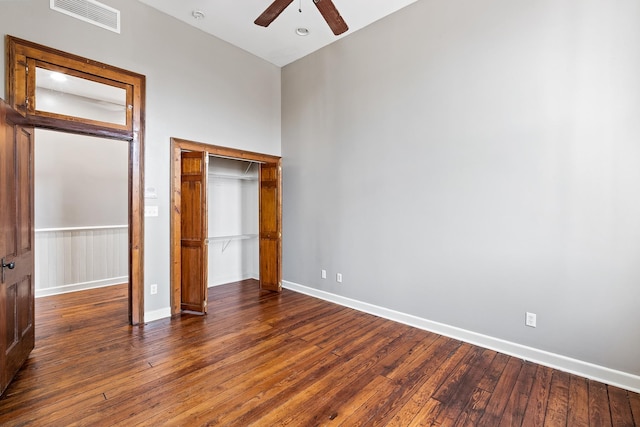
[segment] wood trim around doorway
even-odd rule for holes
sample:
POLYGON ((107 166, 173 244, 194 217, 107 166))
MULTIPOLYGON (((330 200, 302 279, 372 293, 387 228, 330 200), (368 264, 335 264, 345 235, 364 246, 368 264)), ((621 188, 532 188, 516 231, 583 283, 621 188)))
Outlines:
MULTIPOLYGON (((171 205, 170 228, 170 299, 172 317, 181 312, 181 254, 180 250, 181 238, 181 197, 180 193, 181 189, 180 159, 182 151, 204 151, 210 155, 232 159, 249 161, 266 164, 276 164, 280 167, 281 157, 247 151, 176 138, 171 138, 171 205)), ((281 206, 278 205, 278 222, 281 223, 281 206)))
POLYGON ((6 95, 9 103, 23 118, 24 124, 37 128, 127 141, 129 145, 128 185, 129 261, 129 304, 128 317, 131 325, 138 325, 144 323, 144 155, 146 76, 137 73, 7 35, 5 41, 6 55, 6 95), (96 79, 107 79, 130 88, 127 100, 131 102, 126 128, 106 123, 88 121, 78 117, 55 114, 42 115, 36 108, 34 101, 28 102, 35 92, 35 73, 28 74, 28 63, 38 60, 45 61, 51 66, 66 71, 75 76, 92 76, 96 79))

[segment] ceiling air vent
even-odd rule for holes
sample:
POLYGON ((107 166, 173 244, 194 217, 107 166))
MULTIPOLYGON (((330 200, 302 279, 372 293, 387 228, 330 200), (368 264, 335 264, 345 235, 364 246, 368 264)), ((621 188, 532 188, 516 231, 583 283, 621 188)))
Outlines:
POLYGON ((50 8, 81 20, 115 32, 120 33, 120 11, 93 0, 50 0, 50 8))

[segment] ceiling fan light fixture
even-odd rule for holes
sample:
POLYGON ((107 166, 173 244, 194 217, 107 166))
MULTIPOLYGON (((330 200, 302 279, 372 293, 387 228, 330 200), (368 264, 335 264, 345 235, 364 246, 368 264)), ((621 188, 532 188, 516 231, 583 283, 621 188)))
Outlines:
POLYGON ((307 28, 301 27, 300 27, 296 29, 295 32, 298 36, 306 36, 310 34, 310 32, 307 28))
MULTIPOLYGON (((312 0, 322 16, 329 26, 334 35, 340 35, 348 30, 348 26, 331 0, 312 0)), ((257 26, 268 27, 294 0, 274 0, 267 8, 254 22, 257 26)), ((296 33, 301 36, 308 35, 309 31, 302 31, 302 35, 297 28, 296 33)))
POLYGON ((192 13, 192 17, 196 20, 201 20, 205 18, 205 14, 203 11, 199 10, 193 10, 192 13))

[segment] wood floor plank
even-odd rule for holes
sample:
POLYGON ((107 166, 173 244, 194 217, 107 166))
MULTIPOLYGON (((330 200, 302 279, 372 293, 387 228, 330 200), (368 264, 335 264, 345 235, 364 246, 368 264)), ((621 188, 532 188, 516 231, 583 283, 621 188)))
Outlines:
POLYGON ((266 425, 307 425, 307 418, 323 417, 324 413, 319 411, 325 397, 329 399, 339 390, 344 390, 348 393, 343 396, 358 393, 364 386, 360 383, 356 388, 352 384, 359 379, 363 379, 367 382, 373 381, 376 376, 375 365, 389 349, 389 344, 394 341, 394 336, 384 332, 375 338, 369 338, 366 343, 367 351, 365 352, 360 348, 352 350, 351 357, 344 358, 342 363, 331 371, 326 373, 288 400, 261 417, 261 421, 266 425))
POLYGON ((320 366, 324 366, 335 357, 329 352, 311 348, 305 348, 291 354, 288 353, 270 363, 264 363, 261 367, 257 367, 224 383, 216 382, 207 386, 197 400, 192 399, 180 389, 180 385, 176 384, 177 396, 183 396, 190 399, 188 405, 180 404, 174 405, 169 414, 163 413, 150 420, 161 425, 163 420, 170 420, 174 425, 193 424, 209 422, 215 424, 219 419, 233 417, 233 411, 237 410, 236 415, 247 409, 256 407, 259 401, 270 398, 270 393, 274 393, 288 384, 294 384, 303 378, 299 375, 292 375, 287 369, 297 372, 302 372, 300 362, 296 359, 302 357, 320 366), (246 401, 251 398, 251 402, 246 401))
POLYGON ((435 425, 435 418, 440 411, 442 404, 439 400, 431 398, 430 397, 420 409, 416 415, 409 424, 406 425, 409 427, 422 427, 431 426, 435 425))
POLYGON ((455 424, 457 426, 473 426, 477 425, 484 414, 486 407, 499 380, 510 358, 506 355, 497 353, 491 364, 484 374, 470 398, 466 403, 462 411, 455 424))
MULTIPOLYGON (((434 395, 434 398, 442 402, 441 409, 433 422, 437 425, 454 425, 457 419, 465 408, 466 403, 472 398, 478 384, 485 372, 490 366, 496 355, 495 351, 484 349, 474 360, 470 361, 469 367, 463 375, 458 379, 453 376, 450 381, 446 381, 437 391, 434 395)), ((455 371, 461 370, 461 364, 455 371)))
POLYGON ((628 393, 628 395, 632 412, 634 422, 636 426, 640 426, 640 394, 634 393, 628 393))
MULTIPOLYGON (((355 411, 366 405, 367 402, 375 402, 378 398, 373 398, 391 387, 390 381, 388 378, 378 375, 372 381, 360 388, 357 393, 349 393, 351 397, 345 400, 336 399, 330 406, 334 409, 329 412, 322 410, 316 412, 307 424, 300 424, 303 425, 333 426, 343 424, 341 420, 349 419, 355 411)), ((305 420, 300 421, 305 422, 305 420)))
POLYGON ((531 363, 287 290, 280 294, 261 291, 256 281, 250 280, 210 288, 208 316, 186 314, 174 319, 164 319, 136 327, 127 325, 127 288, 123 285, 36 299, 36 348, 0 400, 0 426, 156 426, 160 425, 297 426, 394 426, 425 425, 456 426, 499 425, 569 425, 616 426, 637 425, 640 417, 640 395, 531 363))
POLYGON ((486 372, 479 384, 477 387, 488 392, 492 394, 494 390, 510 358, 510 357, 504 354, 497 354, 488 370, 486 372))
MULTIPOLYGON (((369 351, 363 353, 370 355, 358 366, 332 384, 330 388, 319 394, 305 408, 304 414, 298 414, 294 421, 299 425, 315 425, 329 419, 339 422, 358 408, 356 402, 361 402, 361 404, 367 400, 359 396, 362 390, 370 388, 371 384, 380 381, 378 377, 383 376, 389 366, 395 364, 401 358, 403 354, 408 352, 423 339, 433 343, 436 337, 431 334, 425 334, 414 328, 403 328, 400 335, 392 340, 375 352, 369 351), (348 408, 347 412, 342 408, 348 408)), ((383 381, 387 386, 385 390, 390 390, 393 386, 392 381, 383 381)))
POLYGON ((547 406, 547 410, 545 415, 544 426, 566 426, 567 424, 569 393, 569 389, 570 375, 566 373, 558 371, 554 371, 552 375, 549 396, 549 402, 547 406))
POLYGON ((634 426, 633 417, 629 399, 627 395, 627 391, 614 386, 608 385, 608 391, 611 414, 612 424, 617 427, 627 427, 634 426))
POLYGON ((533 386, 535 374, 537 367, 534 363, 525 362, 516 381, 516 385, 513 389, 508 402, 503 412, 503 415, 500 421, 500 427, 521 426, 523 421, 524 415, 530 396, 531 390, 533 386))
MULTIPOLYGON (((225 358, 211 364, 197 362, 198 368, 179 366, 172 368, 155 368, 160 371, 151 376, 132 379, 138 383, 136 394, 132 396, 118 396, 118 399, 110 399, 119 409, 119 415, 111 419, 120 421, 120 417, 124 415, 131 418, 141 408, 152 405, 154 401, 160 400, 162 396, 170 395, 173 399, 182 398, 191 405, 195 406, 201 396, 216 392, 221 394, 223 387, 233 386, 233 381, 243 377, 239 374, 255 369, 273 357, 279 357, 293 349, 299 350, 294 340, 286 340, 283 336, 276 339, 268 340, 252 348, 236 353, 231 357, 225 358), (191 396, 191 389, 183 387, 185 383, 205 384, 196 396, 191 396), (215 389, 208 386, 207 379, 216 376, 215 389), (180 393, 186 390, 187 396, 180 393)), ((122 385, 118 384, 110 391, 104 392, 107 397, 116 395, 122 385)), ((85 418, 90 422, 97 422, 94 415, 85 418)), ((192 366, 192 360, 187 363, 192 366)))
POLYGON ((389 422, 390 425, 398 426, 409 425, 413 422, 424 422, 431 417, 432 413, 436 414, 440 405, 438 400, 431 398, 435 392, 450 375, 453 370, 466 357, 470 350, 471 346, 441 337, 433 343, 433 351, 428 359, 430 363, 421 365, 420 370, 427 379, 410 397, 404 405, 398 409, 389 422), (424 408, 429 405, 429 409, 424 408))
POLYGON ((381 362, 381 368, 379 374, 387 377, 400 366, 405 364, 408 358, 417 351, 420 351, 423 358, 428 354, 424 351, 433 351, 433 345, 440 336, 426 331, 419 330, 415 328, 411 328, 409 332, 403 334, 394 347, 385 357, 381 362))
POLYGON ((588 383, 587 379, 575 376, 571 376, 570 381, 567 425, 589 425, 589 410, 588 383))
POLYGON ((536 374, 525 413, 524 413, 522 425, 536 427, 543 426, 545 418, 549 396, 553 370, 550 368, 542 366, 538 366, 536 370, 536 374))
MULTIPOLYGON (((438 351, 443 350, 451 354, 455 353, 462 343, 458 341, 452 340, 443 337, 439 337, 434 341, 431 340, 422 342, 412 350, 410 354, 404 359, 403 363, 390 370, 386 375, 389 379, 402 381, 400 380, 405 377, 411 373, 411 372, 424 366, 425 355, 431 355, 434 350, 438 351)), ((468 350, 468 346, 464 348, 468 350)))
POLYGON ((480 388, 476 388, 470 398, 465 405, 454 425, 456 427, 476 426, 483 415, 490 398, 492 394, 480 388))
POLYGON ((261 419, 274 408, 278 408, 301 393, 320 378, 328 372, 338 367, 341 361, 339 357, 331 353, 327 358, 293 377, 289 376, 286 380, 279 383, 269 390, 243 403, 241 411, 227 413, 220 420, 221 424, 237 423, 239 425, 249 425, 254 422, 261 419))
MULTIPOLYGON (((401 380, 396 380, 389 383, 389 387, 383 391, 383 395, 378 400, 376 405, 370 406, 365 417, 360 411, 360 415, 356 415, 357 419, 347 423, 354 423, 359 424, 363 423, 368 426, 385 425, 387 419, 391 416, 394 411, 402 405, 404 400, 410 395, 410 391, 427 379, 423 372, 423 366, 419 369, 411 372, 401 380)), ((437 337, 429 336, 425 338, 424 342, 433 343, 437 337)))
POLYGON ((478 422, 478 426, 497 426, 502 418, 504 410, 508 402, 509 397, 514 389, 516 382, 523 364, 520 360, 510 357, 504 370, 498 381, 486 407, 483 415, 478 422))
POLYGON ((611 413, 609 405, 608 391, 606 385, 592 380, 588 380, 589 404, 589 425, 596 426, 611 427, 611 413))
MULTIPOLYGON (((307 347, 288 359, 284 359, 255 370, 243 375, 233 384, 214 384, 222 391, 212 394, 208 394, 206 399, 202 400, 195 405, 183 405, 175 410, 175 416, 170 419, 173 424, 210 423, 214 425, 219 424, 223 419, 234 420, 246 412, 255 408, 264 401, 268 401, 278 394, 282 389, 303 380, 303 374, 308 367, 307 363, 312 363, 320 368, 336 357, 328 351, 316 348, 307 347)), ((161 416, 158 421, 162 420, 161 416)))

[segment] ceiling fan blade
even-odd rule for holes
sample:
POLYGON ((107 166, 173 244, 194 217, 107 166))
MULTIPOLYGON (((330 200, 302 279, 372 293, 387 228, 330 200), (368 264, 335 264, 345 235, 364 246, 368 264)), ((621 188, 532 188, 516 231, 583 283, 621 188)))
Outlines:
POLYGON ((276 0, 253 22, 257 25, 265 27, 269 26, 294 0, 276 0))
POLYGON ((323 17, 335 35, 339 35, 347 31, 349 28, 332 1, 330 0, 313 0, 313 1, 323 17))

